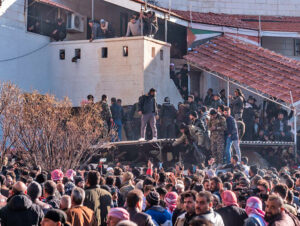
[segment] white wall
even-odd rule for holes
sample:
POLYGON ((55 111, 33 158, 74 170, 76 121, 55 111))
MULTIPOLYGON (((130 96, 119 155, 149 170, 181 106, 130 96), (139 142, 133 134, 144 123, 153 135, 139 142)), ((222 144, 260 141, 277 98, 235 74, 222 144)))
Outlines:
MULTIPOLYGON (((239 14, 262 15, 275 15, 296 16, 300 16, 300 0, 171 0, 173 9, 184 10, 190 10, 190 4, 193 11, 204 12, 224 13, 231 14, 239 14)), ((160 6, 168 8, 169 6, 169 0, 157 0, 160 6)))
POLYGON ((30 91, 33 89, 37 89, 42 92, 49 92, 50 90, 48 76, 48 64, 47 59, 49 38, 44 36, 39 35, 32 33, 26 32, 26 27, 24 17, 24 0, 5 0, 0 9, 0 81, 12 81, 26 91, 30 91))

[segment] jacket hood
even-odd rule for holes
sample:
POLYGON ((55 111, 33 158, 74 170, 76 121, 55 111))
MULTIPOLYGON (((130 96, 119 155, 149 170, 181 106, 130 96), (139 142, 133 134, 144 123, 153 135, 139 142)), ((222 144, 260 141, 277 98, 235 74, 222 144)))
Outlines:
POLYGON ((12 197, 8 203, 8 208, 14 211, 23 211, 28 209, 32 206, 32 202, 27 196, 23 195, 17 195, 13 197, 12 197))

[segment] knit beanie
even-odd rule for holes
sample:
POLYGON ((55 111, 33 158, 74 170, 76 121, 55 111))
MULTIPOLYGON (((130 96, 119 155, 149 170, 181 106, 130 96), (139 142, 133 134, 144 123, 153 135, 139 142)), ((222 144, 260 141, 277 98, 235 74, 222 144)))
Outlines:
POLYGON ((153 191, 152 191, 146 196, 146 200, 147 200, 149 204, 154 205, 158 205, 160 200, 159 194, 157 192, 153 191))

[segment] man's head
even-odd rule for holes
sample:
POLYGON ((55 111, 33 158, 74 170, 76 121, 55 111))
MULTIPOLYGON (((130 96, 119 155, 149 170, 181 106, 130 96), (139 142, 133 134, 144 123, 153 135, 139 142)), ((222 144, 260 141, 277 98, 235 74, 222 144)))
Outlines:
POLYGON ((107 95, 103 94, 101 98, 102 101, 107 101, 107 95))
POLYGON ((210 179, 210 191, 213 192, 219 191, 220 187, 222 183, 221 179, 218 177, 214 177, 210 179))
POLYGON ((193 95, 189 95, 188 98, 188 102, 190 103, 194 102, 194 96, 193 95))
POLYGON ((259 191, 259 194, 265 195, 269 193, 269 184, 266 180, 262 179, 263 180, 259 180, 257 183, 257 186, 256 186, 259 191))
POLYGON ((189 116, 190 120, 194 120, 198 118, 198 113, 195 111, 191 111, 193 112, 190 112, 189 116))
POLYGON ((136 23, 137 17, 134 13, 130 18, 130 22, 134 24, 136 23))
POLYGON ((155 96, 156 94, 156 90, 153 88, 152 87, 149 91, 149 95, 151 96, 155 96))
POLYGON ((231 112, 230 107, 226 106, 225 105, 223 113, 225 117, 229 117, 231 114, 231 112))
POLYGON ((281 120, 284 118, 284 114, 281 112, 279 112, 278 115, 278 119, 281 120))
POLYGON ((278 184, 274 186, 273 190, 274 194, 278 195, 284 200, 285 200, 287 196, 288 188, 285 184, 278 184))
POLYGON ((206 178, 203 182, 204 189, 207 191, 210 191, 210 181, 207 179, 206 178))
POLYGON ((87 99, 89 103, 94 103, 94 96, 90 94, 90 95, 87 96, 87 99))
POLYGON ((94 186, 98 185, 100 181, 100 173, 96 171, 89 171, 88 175, 87 176, 87 183, 86 181, 87 186, 91 187, 94 186))
POLYGON ((54 181, 49 180, 45 182, 44 185, 44 193, 45 197, 52 196, 54 195, 57 187, 54 181))
POLYGON ((43 219, 41 223, 41 226, 68 226, 71 224, 67 223, 67 218, 66 213, 65 213, 61 210, 55 209, 52 209, 48 210, 43 219))
POLYGON ((195 211, 197 215, 205 214, 206 213, 212 209, 213 205, 213 196, 210 192, 204 191, 203 191, 199 193, 198 194, 196 198, 196 202, 195 211))
POLYGON ((128 209, 129 208, 136 208, 140 211, 142 211, 143 197, 143 193, 139 190, 137 189, 135 189, 131 191, 127 194, 126 201, 128 209))
POLYGON ((170 98, 169 97, 165 97, 164 100, 165 103, 170 103, 170 98))
POLYGON ((213 89, 211 88, 210 87, 207 91, 208 96, 209 95, 212 95, 213 93, 213 89))
POLYGON ((111 100, 111 104, 115 104, 117 101, 115 97, 112 97, 111 100))
POLYGON ((213 110, 210 110, 210 115, 212 118, 216 118, 217 116, 217 111, 215 109, 211 109, 213 110))
POLYGON ((58 18, 57 23, 59 24, 57 25, 62 25, 63 21, 62 18, 58 18))
POLYGON ((248 157, 242 157, 241 160, 241 164, 243 165, 247 165, 248 163, 248 157))
POLYGON ((23 182, 19 181, 15 183, 12 188, 13 194, 24 194, 27 189, 26 185, 23 183, 23 182))
POLYGON ((65 211, 66 210, 70 209, 71 207, 71 197, 68 195, 63 195, 60 201, 60 209, 65 211))
POLYGON ((156 206, 154 205, 159 205, 160 200, 159 193, 155 192, 156 191, 151 191, 146 197, 146 203, 147 207, 156 206))
POLYGON ((82 205, 85 198, 85 191, 81 188, 77 187, 76 186, 73 190, 71 195, 72 205, 76 206, 78 205, 82 205))
POLYGON ((220 99, 220 95, 218 94, 214 94, 213 97, 214 101, 218 101, 220 99))
POLYGON ((121 106, 122 104, 122 100, 121 99, 117 99, 117 104, 121 106))
POLYGON ((256 175, 258 171, 258 169, 256 165, 252 165, 251 167, 250 165, 249 175, 252 177, 256 175))
POLYGON ((105 26, 106 22, 104 19, 101 19, 100 21, 100 25, 103 26, 105 26))
POLYGON ((265 213, 265 217, 266 221, 270 222, 273 219, 277 216, 283 211, 284 211, 284 202, 282 198, 280 196, 276 195, 270 195, 266 203, 265 213))
POLYGON ((34 201, 39 198, 42 194, 42 190, 41 185, 34 181, 30 183, 27 189, 27 195, 32 199, 30 200, 34 201))
POLYGON ((93 20, 89 20, 89 26, 92 27, 94 23, 94 21, 93 20))
POLYGON ((195 213, 196 194, 196 192, 192 191, 188 191, 184 193, 183 192, 184 205, 184 209, 185 209, 187 213, 191 215, 191 214, 195 213))
POLYGON ((133 178, 134 178, 132 173, 130 172, 126 172, 123 174, 122 181, 123 183, 132 182, 133 178))

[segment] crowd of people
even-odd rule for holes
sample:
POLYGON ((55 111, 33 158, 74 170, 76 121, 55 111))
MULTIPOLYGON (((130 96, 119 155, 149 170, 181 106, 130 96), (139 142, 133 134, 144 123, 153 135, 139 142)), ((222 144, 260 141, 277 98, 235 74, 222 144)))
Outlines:
POLYGON ((167 169, 162 165, 155 165, 149 160, 147 165, 140 167, 118 163, 109 165, 105 167, 92 163, 81 170, 68 169, 64 174, 59 168, 49 172, 43 171, 40 165, 30 169, 15 162, 11 157, 4 159, 0 176, 1 193, 0 198, 0 218, 2 226, 31 226, 35 225, 50 226, 56 225, 93 226, 153 226, 157 225, 194 226, 267 226, 296 226, 300 225, 298 218, 300 210, 299 194, 300 188, 300 172, 297 167, 293 168, 283 167, 279 171, 273 167, 260 169, 255 165, 249 166, 247 157, 243 157, 239 165, 238 158, 235 154, 231 159, 231 171, 216 170, 213 166, 213 161, 209 162, 207 167, 201 169, 198 167, 185 169, 183 165, 179 162, 172 167, 167 169))

